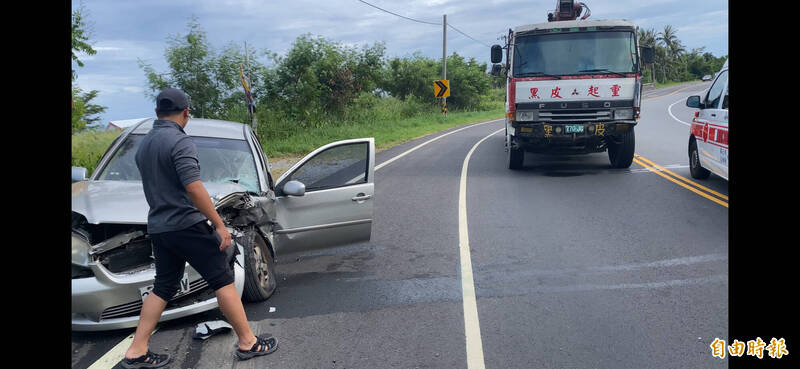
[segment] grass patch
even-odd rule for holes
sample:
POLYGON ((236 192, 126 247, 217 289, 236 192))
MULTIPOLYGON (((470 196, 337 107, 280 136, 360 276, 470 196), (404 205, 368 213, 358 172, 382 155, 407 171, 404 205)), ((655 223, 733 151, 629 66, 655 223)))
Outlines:
POLYGON ((700 82, 700 80, 694 80, 690 81, 669 81, 662 83, 655 83, 655 89, 662 88, 692 82, 700 82))
POLYGON ((101 157, 114 140, 123 132, 121 130, 107 131, 95 131, 89 130, 72 135, 71 145, 72 156, 71 160, 72 166, 83 167, 87 169, 90 176, 92 174, 101 157))
POLYGON ((504 117, 504 91, 499 89, 483 97, 477 107, 471 110, 449 110, 446 118, 441 113, 440 107, 412 96, 403 101, 395 98, 379 98, 371 94, 362 94, 346 111, 333 114, 310 114, 307 119, 288 118, 277 113, 266 111, 259 113, 258 135, 265 153, 270 157, 293 157, 306 154, 321 146, 335 141, 354 138, 375 137, 376 149, 381 150, 418 137, 460 125, 504 117))
POLYGON ((368 122, 327 128, 323 130, 311 130, 297 134, 279 142, 270 142, 262 139, 262 146, 272 165, 272 173, 274 178, 278 178, 290 165, 317 148, 329 143, 341 140, 357 138, 374 137, 376 148, 378 152, 408 141, 437 132, 458 126, 500 118, 504 117, 504 106, 493 110, 472 112, 449 112, 446 118, 440 113, 427 113, 412 117, 403 119, 378 122, 368 122))
POLYGON ((283 139, 277 140, 262 138, 262 146, 269 157, 294 157, 298 155, 304 155, 323 145, 340 140, 356 138, 375 137, 376 150, 383 150, 398 144, 432 133, 448 129, 456 126, 504 117, 504 107, 495 110, 471 112, 448 112, 447 117, 443 117, 441 113, 428 113, 403 119, 379 121, 367 121, 344 125, 329 126, 321 129, 302 129, 283 139))

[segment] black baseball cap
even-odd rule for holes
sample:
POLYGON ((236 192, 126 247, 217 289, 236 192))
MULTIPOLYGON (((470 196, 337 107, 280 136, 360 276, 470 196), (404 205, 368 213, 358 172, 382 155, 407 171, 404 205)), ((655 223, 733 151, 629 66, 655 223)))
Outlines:
POLYGON ((181 111, 189 107, 189 96, 180 89, 172 88, 165 88, 160 92, 156 98, 156 110, 159 112, 164 112, 181 111))

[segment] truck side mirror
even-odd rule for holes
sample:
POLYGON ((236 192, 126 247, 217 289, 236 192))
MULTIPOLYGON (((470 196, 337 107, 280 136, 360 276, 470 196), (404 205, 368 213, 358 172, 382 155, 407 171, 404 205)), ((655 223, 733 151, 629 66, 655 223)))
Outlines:
POLYGON ((502 47, 496 44, 491 47, 491 62, 494 63, 500 63, 502 60, 502 47))
POLYGON ((501 75, 502 69, 502 65, 500 64, 493 64, 491 70, 490 75, 494 76, 496 77, 501 75))
POLYGON ((654 48, 651 46, 641 46, 641 58, 643 63, 646 64, 652 64, 654 61, 654 48))

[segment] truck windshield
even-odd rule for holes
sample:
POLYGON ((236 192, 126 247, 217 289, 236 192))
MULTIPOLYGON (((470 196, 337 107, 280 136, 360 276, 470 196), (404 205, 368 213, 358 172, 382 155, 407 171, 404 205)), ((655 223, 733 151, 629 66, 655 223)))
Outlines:
POLYGON ((636 72, 637 68, 636 60, 638 60, 633 32, 623 31, 552 33, 516 37, 515 42, 513 64, 513 76, 518 77, 558 75, 625 73, 636 72))

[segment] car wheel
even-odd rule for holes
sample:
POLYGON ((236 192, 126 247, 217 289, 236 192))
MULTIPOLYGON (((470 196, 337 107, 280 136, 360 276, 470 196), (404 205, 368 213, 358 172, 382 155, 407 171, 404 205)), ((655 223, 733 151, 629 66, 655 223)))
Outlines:
POLYGON ((635 150, 635 138, 634 127, 630 127, 629 131, 622 134, 620 143, 609 142, 608 147, 608 157, 613 168, 629 168, 632 163, 635 150))
POLYGON ((511 144, 514 138, 509 136, 509 144, 507 148, 507 165, 509 169, 513 170, 517 170, 522 168, 524 160, 524 150, 517 148, 515 150, 511 144))
POLYGON ((710 171, 702 167, 700 163, 699 154, 695 140, 690 140, 689 153, 690 173, 693 178, 698 179, 706 179, 710 176, 710 171))
POLYGON ((256 302, 265 300, 271 296, 275 290, 277 285, 274 269, 274 261, 271 253, 264 239, 254 231, 250 231, 243 244, 245 264, 245 280, 243 296, 246 301, 256 302))

